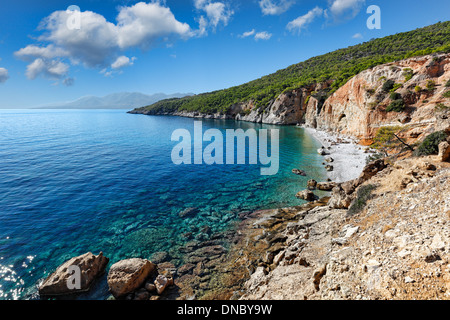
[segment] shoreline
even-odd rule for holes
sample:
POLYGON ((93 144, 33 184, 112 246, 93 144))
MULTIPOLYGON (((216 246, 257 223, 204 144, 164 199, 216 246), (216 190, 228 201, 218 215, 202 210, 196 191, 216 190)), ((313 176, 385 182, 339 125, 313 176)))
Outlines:
POLYGON ((302 128, 310 135, 322 144, 330 155, 324 155, 324 159, 331 157, 334 161, 330 165, 334 166, 334 170, 327 173, 328 178, 335 182, 340 183, 350 181, 358 178, 366 165, 366 161, 370 153, 366 152, 370 148, 359 145, 355 139, 337 134, 333 134, 308 127, 300 126, 302 128))

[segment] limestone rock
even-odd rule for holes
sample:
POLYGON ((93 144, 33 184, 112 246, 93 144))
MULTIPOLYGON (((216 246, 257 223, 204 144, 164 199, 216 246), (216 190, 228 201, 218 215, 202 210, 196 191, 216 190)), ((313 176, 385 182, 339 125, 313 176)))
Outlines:
POLYGON ((349 208, 352 201, 352 198, 347 195, 347 194, 341 186, 338 186, 334 188, 333 187, 331 197, 328 203, 328 207, 335 209, 347 209, 349 208))
POLYGON ((88 291, 96 278, 104 272, 109 260, 108 258, 104 257, 102 251, 100 254, 96 256, 91 253, 87 253, 83 255, 70 259, 63 264, 43 282, 39 289, 39 294, 42 296, 46 296, 50 297, 55 296, 63 296, 88 291), (78 267, 80 271, 80 289, 74 289, 72 290, 68 288, 67 283, 70 277, 76 274, 71 269, 72 266, 78 267))
POLYGON ((308 181, 307 184, 307 188, 310 190, 315 190, 317 186, 317 181, 316 181, 312 179, 308 181))
POLYGON ((154 283, 156 288, 157 294, 160 295, 164 292, 167 287, 172 283, 173 284, 167 277, 162 275, 158 275, 154 283))
POLYGON ((139 288, 146 280, 155 269, 156 267, 151 261, 135 258, 133 259, 123 260, 118 262, 111 267, 107 279, 109 288, 114 297, 119 298, 128 294, 139 288))
POLYGON ((317 184, 317 189, 321 190, 322 191, 330 191, 337 186, 337 183, 333 182, 322 182, 317 184))
POLYGON ((444 162, 450 162, 450 144, 446 141, 439 143, 439 152, 438 157, 439 161, 444 162))
POLYGON ((296 197, 307 201, 314 201, 316 197, 312 191, 308 190, 305 190, 298 193, 297 193, 296 197))

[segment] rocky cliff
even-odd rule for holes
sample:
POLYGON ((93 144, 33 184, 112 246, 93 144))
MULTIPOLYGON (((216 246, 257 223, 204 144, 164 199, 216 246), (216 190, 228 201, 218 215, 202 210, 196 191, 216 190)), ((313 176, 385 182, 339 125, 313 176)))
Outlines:
POLYGON ((315 126, 319 129, 347 134, 362 139, 372 139, 380 127, 389 125, 396 126, 407 126, 411 129, 410 133, 417 138, 438 123, 436 108, 440 103, 448 103, 450 99, 443 96, 448 89, 445 85, 450 78, 450 54, 444 55, 432 55, 404 60, 379 66, 362 72, 353 78, 326 100, 320 111, 314 112, 307 111, 306 124, 310 126, 315 126), (400 110, 389 112, 389 106, 395 101, 400 101, 400 110))

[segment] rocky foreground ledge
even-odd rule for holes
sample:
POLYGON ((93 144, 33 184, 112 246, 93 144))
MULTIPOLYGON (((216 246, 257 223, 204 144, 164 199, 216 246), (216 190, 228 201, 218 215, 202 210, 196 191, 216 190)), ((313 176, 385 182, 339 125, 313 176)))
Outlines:
POLYGON ((434 157, 406 159, 385 167, 359 186, 352 202, 345 190, 352 189, 355 182, 342 185, 334 189, 332 198, 327 205, 291 213, 295 218, 277 232, 277 237, 282 240, 277 251, 272 254, 268 264, 261 263, 245 284, 242 299, 292 299, 296 300, 311 299, 371 299, 450 299, 450 164, 438 161, 434 157))

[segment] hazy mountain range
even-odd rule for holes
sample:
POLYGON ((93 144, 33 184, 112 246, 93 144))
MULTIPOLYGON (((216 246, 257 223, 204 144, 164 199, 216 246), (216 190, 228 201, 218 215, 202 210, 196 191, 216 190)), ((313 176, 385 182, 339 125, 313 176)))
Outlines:
POLYGON ((35 107, 37 109, 131 109, 150 105, 162 100, 173 98, 178 98, 195 95, 191 93, 177 93, 168 95, 163 93, 157 93, 152 95, 148 95, 136 92, 132 93, 128 92, 123 92, 121 93, 114 93, 103 97, 91 96, 85 96, 73 101, 57 103, 35 107))

